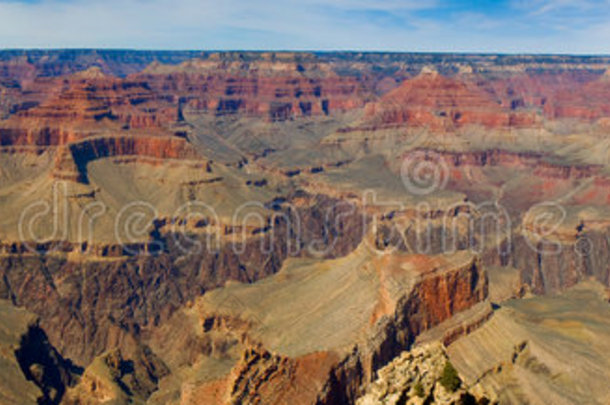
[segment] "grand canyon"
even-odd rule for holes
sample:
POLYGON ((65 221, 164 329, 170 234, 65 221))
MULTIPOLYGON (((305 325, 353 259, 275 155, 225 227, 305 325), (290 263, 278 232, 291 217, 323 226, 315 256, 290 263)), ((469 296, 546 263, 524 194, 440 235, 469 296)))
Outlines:
POLYGON ((0 403, 4 404, 347 405, 410 404, 609 404, 610 392, 610 57, 431 53, 70 50, 0 50, 0 403))

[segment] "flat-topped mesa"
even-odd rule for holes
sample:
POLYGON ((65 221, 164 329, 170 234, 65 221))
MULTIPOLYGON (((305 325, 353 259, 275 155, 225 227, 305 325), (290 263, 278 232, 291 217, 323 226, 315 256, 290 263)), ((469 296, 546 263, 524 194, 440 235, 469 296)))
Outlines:
POLYGON ((204 112, 220 116, 232 114, 265 118, 271 121, 281 121, 296 117, 319 116, 360 108, 371 95, 361 79, 355 76, 340 76, 333 72, 330 65, 325 64, 276 61, 238 62, 206 60, 193 60, 177 66, 153 66, 139 74, 133 75, 130 79, 148 82, 152 89, 161 94, 178 95, 183 101, 185 110, 196 112, 204 112))

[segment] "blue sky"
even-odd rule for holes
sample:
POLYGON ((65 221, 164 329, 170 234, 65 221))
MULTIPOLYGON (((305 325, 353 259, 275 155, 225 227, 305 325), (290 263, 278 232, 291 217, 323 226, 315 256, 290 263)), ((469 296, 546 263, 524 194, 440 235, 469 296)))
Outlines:
POLYGON ((0 48, 49 48, 70 47, 169 49, 264 49, 485 52, 610 54, 610 0, 430 0, 286 0, 274 1, 252 0, 115 0, 97 1, 75 0, 0 0, 0 48))

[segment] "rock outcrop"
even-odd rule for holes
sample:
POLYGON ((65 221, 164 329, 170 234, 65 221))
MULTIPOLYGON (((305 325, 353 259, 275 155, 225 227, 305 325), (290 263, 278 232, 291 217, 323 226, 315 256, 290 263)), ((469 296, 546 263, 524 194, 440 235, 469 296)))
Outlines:
POLYGON ((158 387, 158 380, 169 373, 168 367, 152 353, 149 348, 137 344, 127 358, 120 349, 115 349, 96 358, 92 362, 85 370, 79 382, 67 391, 63 404, 88 404, 93 405, 111 402, 116 403, 144 403, 158 387))
POLYGON ((451 364, 441 344, 431 344, 416 347, 398 356, 389 364, 378 371, 378 378, 367 387, 366 393, 356 401, 356 405, 375 405, 386 404, 390 405, 407 404, 490 404, 489 400, 484 395, 478 398, 466 389, 459 376, 451 364))

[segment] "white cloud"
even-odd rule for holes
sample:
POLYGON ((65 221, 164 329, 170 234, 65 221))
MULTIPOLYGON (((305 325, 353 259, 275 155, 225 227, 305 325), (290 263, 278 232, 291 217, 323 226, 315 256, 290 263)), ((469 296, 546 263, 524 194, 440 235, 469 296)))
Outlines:
POLYGON ((253 0, 109 0, 104 2, 80 0, 46 0, 30 3, 0 1, 0 47, 101 47, 124 48, 211 49, 327 49, 427 51, 544 52, 610 52, 608 25, 610 0, 583 0, 584 4, 571 0, 513 0, 506 15, 488 13, 475 7, 455 10, 448 16, 448 0, 426 2, 413 0, 285 0, 275 1, 253 0), (444 11, 435 18, 433 11, 444 11))

